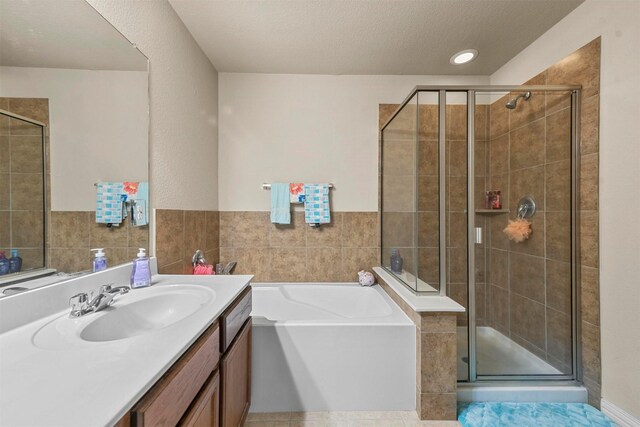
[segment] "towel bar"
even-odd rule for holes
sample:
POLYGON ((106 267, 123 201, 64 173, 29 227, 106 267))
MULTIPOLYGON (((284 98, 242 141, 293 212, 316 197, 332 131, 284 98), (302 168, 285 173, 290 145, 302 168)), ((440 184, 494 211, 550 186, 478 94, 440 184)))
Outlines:
MULTIPOLYGON (((262 188, 266 190, 270 190, 271 188, 271 184, 269 183, 263 183, 262 186, 262 188)), ((329 183, 328 186, 331 189, 335 188, 333 187, 335 186, 331 183, 329 183)))

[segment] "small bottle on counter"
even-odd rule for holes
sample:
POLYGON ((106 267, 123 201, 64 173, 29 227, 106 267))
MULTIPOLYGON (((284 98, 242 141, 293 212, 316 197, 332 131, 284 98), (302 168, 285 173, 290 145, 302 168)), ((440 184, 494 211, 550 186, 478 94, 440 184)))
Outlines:
POLYGON ((132 271, 130 284, 132 289, 147 287, 151 285, 151 277, 150 262, 147 256, 144 248, 139 248, 139 251, 137 255, 137 258, 133 260, 133 267, 132 271))
POLYGON ((403 258, 399 255, 399 250, 394 248, 393 250, 392 248, 391 259, 391 266, 390 266, 392 271, 397 274, 401 274, 403 270, 403 258))
POLYGON ((19 272, 21 271, 22 263, 22 258, 20 257, 17 249, 12 249, 11 253, 12 257, 9 259, 10 267, 10 273, 14 273, 19 272))
POLYGON ((0 251, 0 275, 4 275, 9 273, 10 269, 10 262, 6 257, 4 251, 0 251))
POLYGON ((107 267, 107 260, 106 255, 104 251, 104 248, 98 248, 94 249, 91 249, 91 251, 96 251, 95 257, 93 261, 93 272, 98 272, 106 269, 107 267))

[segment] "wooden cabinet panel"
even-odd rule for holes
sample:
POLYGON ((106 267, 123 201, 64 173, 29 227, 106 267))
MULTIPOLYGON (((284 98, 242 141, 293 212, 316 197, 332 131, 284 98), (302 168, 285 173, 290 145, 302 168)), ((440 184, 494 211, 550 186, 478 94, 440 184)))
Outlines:
POLYGON ((220 398, 219 374, 217 371, 205 385, 196 398, 192 405, 178 425, 182 427, 218 427, 220 416, 219 410, 220 398))
POLYGON ((250 405, 251 367, 251 318, 244 325, 231 346, 223 357, 221 364, 221 376, 222 380, 221 393, 221 427, 239 427, 245 420, 250 405))
POLYGON ((132 414, 132 426, 175 426, 185 413, 204 384, 216 367, 220 357, 220 341, 218 324, 216 323, 206 331, 198 340, 170 369, 141 400, 134 408, 132 414))
POLYGON ((225 353, 246 321, 250 316, 252 308, 252 291, 250 287, 241 293, 241 294, 222 315, 220 319, 221 329, 221 352, 225 353))

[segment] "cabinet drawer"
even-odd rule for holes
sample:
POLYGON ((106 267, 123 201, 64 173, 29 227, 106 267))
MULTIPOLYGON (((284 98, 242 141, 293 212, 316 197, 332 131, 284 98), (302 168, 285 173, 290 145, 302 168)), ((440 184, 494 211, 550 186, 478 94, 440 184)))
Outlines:
POLYGON ((246 321, 250 316, 252 308, 252 300, 251 289, 249 286, 225 312, 221 317, 221 327, 222 331, 221 336, 221 352, 224 354, 246 321))
POLYGON ((175 426, 181 418, 218 364, 220 357, 220 340, 218 323, 212 325, 154 386, 140 401, 134 408, 132 412, 132 426, 175 426))
POLYGON ((177 427, 219 427, 219 405, 220 397, 219 392, 220 388, 219 373, 217 372, 210 377, 210 378, 204 386, 183 418, 177 427))

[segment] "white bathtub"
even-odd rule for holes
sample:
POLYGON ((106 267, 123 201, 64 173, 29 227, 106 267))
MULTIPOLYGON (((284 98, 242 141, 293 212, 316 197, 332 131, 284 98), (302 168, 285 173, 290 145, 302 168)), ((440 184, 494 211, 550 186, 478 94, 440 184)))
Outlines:
POLYGON ((322 411, 372 411, 415 410, 416 385, 415 380, 415 326, 379 286, 364 288, 356 284, 298 284, 253 284, 253 344, 251 412, 322 411))

